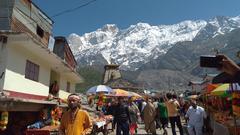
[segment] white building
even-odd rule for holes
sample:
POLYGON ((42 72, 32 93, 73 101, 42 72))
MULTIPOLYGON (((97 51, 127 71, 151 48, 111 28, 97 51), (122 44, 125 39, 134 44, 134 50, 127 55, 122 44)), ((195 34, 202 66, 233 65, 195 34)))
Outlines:
POLYGON ((31 124, 39 120, 39 114, 44 109, 50 110, 61 101, 67 98, 68 95, 75 92, 75 85, 82 82, 82 78, 76 71, 76 66, 77 64, 65 38, 63 37, 57 37, 53 38, 52 33, 52 27, 53 21, 45 14, 30 0, 1 0, 0 5, 0 115, 7 110, 8 114, 8 121, 4 131, 0 130, 0 135, 10 134, 15 135, 24 134, 22 129, 26 129, 27 125, 31 124), (55 95, 54 100, 49 101, 49 95, 55 95), (51 87, 53 82, 57 82, 57 87, 51 87), (58 91, 55 93, 51 92, 54 90, 58 91))
MULTIPOLYGON (((57 37, 54 45, 54 38, 52 38, 52 27, 53 21, 29 0, 1 0, 0 5, 0 92, 4 92, 7 97, 18 99, 26 99, 32 103, 35 100, 45 101, 49 95, 49 86, 55 81, 57 81, 60 89, 58 96, 63 99, 70 93, 74 93, 76 83, 82 82, 82 78, 76 71, 76 62, 72 53, 64 37, 57 37)), ((0 110, 9 110, 9 105, 8 108, 0 103, 0 110)), ((12 110, 19 110, 24 109, 21 107, 17 108, 13 106, 12 110)), ((34 110, 33 108, 29 108, 29 110, 34 110)))

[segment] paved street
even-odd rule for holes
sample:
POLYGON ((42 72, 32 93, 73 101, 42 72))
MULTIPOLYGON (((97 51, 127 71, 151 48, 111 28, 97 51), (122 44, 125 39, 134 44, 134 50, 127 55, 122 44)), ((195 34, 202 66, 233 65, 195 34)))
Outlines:
MULTIPOLYGON (((136 135, 146 135, 147 134, 144 129, 144 124, 139 124, 138 127, 139 125, 138 132, 136 135)), ((157 135, 163 135, 163 130, 157 129, 157 135)), ((168 135, 172 135, 171 128, 167 128, 168 134, 168 135)), ((115 132, 111 132, 110 135, 116 135, 116 133, 115 132)), ((176 127, 177 135, 180 135, 177 128, 176 127)), ((99 135, 101 134, 100 132, 99 135)))

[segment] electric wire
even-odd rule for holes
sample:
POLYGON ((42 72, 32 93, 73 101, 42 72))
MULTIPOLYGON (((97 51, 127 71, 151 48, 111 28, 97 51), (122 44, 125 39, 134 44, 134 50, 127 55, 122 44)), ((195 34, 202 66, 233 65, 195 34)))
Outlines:
POLYGON ((88 2, 77 7, 70 9, 65 10, 55 14, 52 16, 51 15, 52 18, 60 16, 64 14, 69 13, 84 7, 87 6, 92 3, 98 0, 92 0, 88 2))
MULTIPOLYGON (((79 9, 87 6, 97 1, 98 0, 92 0, 88 2, 78 6, 74 8, 65 10, 55 14, 51 16, 51 18, 55 18, 59 16, 63 15, 67 13, 73 12, 79 9)), ((41 20, 37 21, 34 21, 24 24, 25 25, 31 24, 29 25, 40 22, 41 20)))

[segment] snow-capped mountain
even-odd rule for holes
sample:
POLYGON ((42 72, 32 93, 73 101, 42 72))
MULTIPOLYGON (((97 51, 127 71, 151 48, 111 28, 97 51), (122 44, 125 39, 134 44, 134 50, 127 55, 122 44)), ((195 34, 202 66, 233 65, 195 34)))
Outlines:
POLYGON ((112 24, 107 24, 101 28, 93 32, 84 34, 85 35, 80 36, 76 34, 72 34, 68 37, 68 41, 75 57, 82 64, 89 64, 89 65, 101 63, 114 63, 119 64, 122 69, 129 70, 137 70, 143 64, 147 63, 151 60, 156 59, 160 56, 166 54, 170 48, 171 48, 179 42, 190 41, 195 40, 205 40, 220 35, 227 33, 235 29, 240 27, 240 16, 231 18, 229 17, 216 17, 207 21, 202 20, 190 21, 190 20, 181 22, 177 24, 170 25, 166 25, 152 26, 146 23, 140 23, 133 25, 126 29, 119 29, 116 25, 112 24))

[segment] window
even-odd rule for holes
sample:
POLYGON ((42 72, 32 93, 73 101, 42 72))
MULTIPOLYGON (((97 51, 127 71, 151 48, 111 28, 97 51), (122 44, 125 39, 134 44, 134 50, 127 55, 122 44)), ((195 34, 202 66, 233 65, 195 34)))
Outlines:
POLYGON ((67 84, 66 91, 69 92, 70 92, 70 82, 67 82, 67 84))
POLYGON ((25 73, 25 78, 35 81, 38 81, 39 73, 39 65, 35 64, 32 62, 28 60, 27 60, 26 64, 25 73))
POLYGON ((37 24, 36 34, 37 32, 38 36, 40 36, 42 39, 44 35, 44 33, 43 29, 39 26, 37 24))

